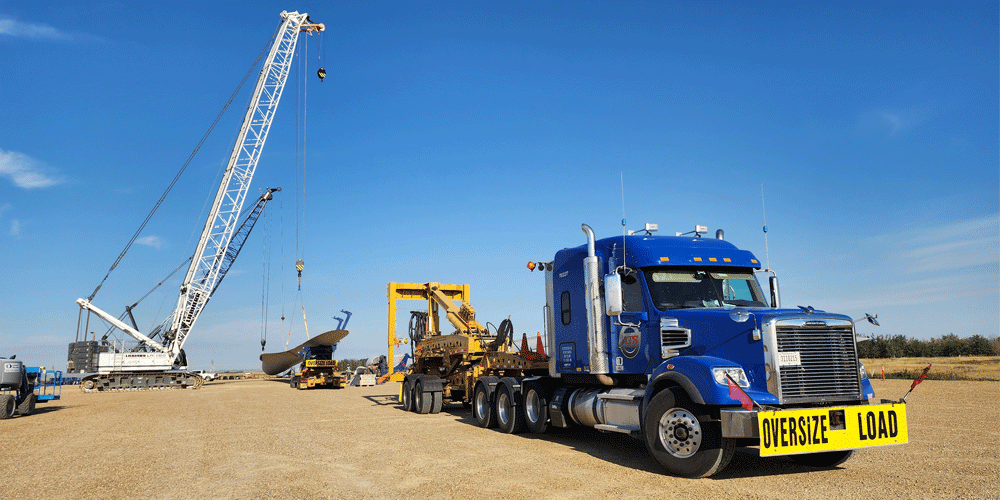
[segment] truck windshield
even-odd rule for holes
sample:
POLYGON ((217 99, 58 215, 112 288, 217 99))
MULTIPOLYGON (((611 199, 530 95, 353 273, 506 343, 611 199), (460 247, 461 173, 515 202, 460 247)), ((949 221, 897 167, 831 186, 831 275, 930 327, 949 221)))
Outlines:
POLYGON ((751 273, 743 270, 705 269, 683 269, 654 267, 643 269, 653 305, 659 310, 665 310, 685 308, 728 308, 740 306, 749 307, 767 307, 767 303, 755 276, 751 273))

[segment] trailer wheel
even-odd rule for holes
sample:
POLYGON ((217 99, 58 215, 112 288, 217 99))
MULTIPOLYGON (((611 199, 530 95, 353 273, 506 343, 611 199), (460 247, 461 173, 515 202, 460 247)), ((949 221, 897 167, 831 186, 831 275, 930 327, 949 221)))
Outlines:
POLYGON ((423 387, 423 380, 418 380, 415 386, 413 393, 414 411, 419 414, 426 414, 430 413, 432 401, 431 393, 424 392, 423 387))
POLYGON ((431 392, 432 400, 430 413, 435 414, 440 413, 442 409, 443 405, 443 392, 431 392))
POLYGON ((14 415, 15 409, 15 400, 14 396, 10 395, 0 395, 0 419, 6 419, 10 418, 14 415))
POLYGON ((520 406, 516 404, 515 395, 510 384, 503 381, 497 387, 495 397, 495 411, 497 424, 500 430, 509 434, 516 434, 522 432, 524 428, 524 417, 520 406))
POLYGON ((18 415, 29 415, 34 412, 38 396, 34 393, 32 393, 18 406, 16 411, 18 415))
POLYGON ((405 380, 400 383, 400 401, 403 407, 403 411, 408 412, 413 410, 413 397, 412 390, 408 381, 409 380, 405 380))
POLYGON ((842 451, 835 451, 816 453, 798 455, 794 455, 789 457, 794 463, 805 466, 820 468, 829 468, 837 466, 845 462, 853 456, 855 450, 846 450, 842 451))
POLYGON ((478 426, 485 428, 496 427, 496 419, 493 411, 488 385, 482 381, 476 383, 472 405, 473 416, 478 426))
POLYGON ((735 439, 722 437, 720 422, 709 420, 702 409, 691 401, 680 388, 669 388, 658 393, 650 400, 643 418, 643 432, 648 451, 670 474, 682 477, 693 478, 707 477, 717 473, 724 469, 731 459, 735 451, 735 439))
POLYGON ((538 434, 546 433, 548 426, 548 403, 543 386, 535 382, 525 382, 523 388, 525 392, 523 407, 524 411, 525 423, 529 431, 538 434))

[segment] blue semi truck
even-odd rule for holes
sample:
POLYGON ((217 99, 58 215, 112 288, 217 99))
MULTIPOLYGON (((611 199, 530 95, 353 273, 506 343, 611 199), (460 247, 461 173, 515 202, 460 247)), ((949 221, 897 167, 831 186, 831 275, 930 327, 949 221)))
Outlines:
POLYGON ((582 425, 603 431, 625 433, 643 440, 650 454, 671 474, 684 477, 708 477, 725 469, 737 447, 757 447, 761 456, 787 456, 801 464, 828 468, 844 462, 859 448, 907 443, 906 412, 903 402, 878 401, 857 354, 855 323, 850 317, 805 307, 781 308, 777 279, 771 272, 766 295, 756 278, 763 266, 753 254, 724 240, 721 229, 713 239, 701 225, 688 235, 658 236, 652 223, 641 233, 598 239, 585 223, 586 244, 558 251, 552 261, 528 264, 545 275, 547 361, 516 365, 495 362, 508 354, 485 355, 450 364, 448 351, 416 348, 416 364, 400 390, 404 408, 420 412, 405 400, 461 400, 471 406, 476 424, 510 433, 582 425), (475 381, 458 382, 456 372, 475 373, 475 381))

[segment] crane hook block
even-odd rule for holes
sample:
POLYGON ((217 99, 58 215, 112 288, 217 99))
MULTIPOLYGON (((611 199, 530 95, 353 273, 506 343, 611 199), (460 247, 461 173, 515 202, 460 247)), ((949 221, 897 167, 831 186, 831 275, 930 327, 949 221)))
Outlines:
POLYGON ((326 73, 325 69, 321 67, 321 68, 318 69, 317 74, 321 82, 323 81, 326 75, 326 73))

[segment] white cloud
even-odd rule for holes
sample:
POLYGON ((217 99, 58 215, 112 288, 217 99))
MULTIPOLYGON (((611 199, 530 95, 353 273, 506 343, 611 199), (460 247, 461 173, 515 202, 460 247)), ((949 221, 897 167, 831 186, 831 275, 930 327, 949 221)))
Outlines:
POLYGON ((18 237, 21 231, 21 224, 19 220, 15 219, 11 220, 11 225, 9 233, 11 236, 18 237))
POLYGON ((887 307, 935 304, 956 299, 963 301, 971 301, 977 298, 997 297, 997 289, 995 281, 984 275, 956 274, 909 281, 901 281, 882 285, 872 290, 859 290, 851 297, 832 297, 817 301, 823 304, 823 308, 830 311, 879 309, 887 307))
POLYGON ((26 189, 49 187, 64 182, 60 178, 50 175, 47 171, 51 170, 46 166, 22 153, 0 149, 0 177, 9 177, 16 186, 26 189))
POLYGON ((139 238, 134 241, 138 244, 149 246, 158 249, 162 246, 163 242, 158 236, 147 236, 139 238))
POLYGON ((885 255, 885 260, 858 278, 858 287, 849 294, 836 294, 837 290, 829 290, 833 294, 816 301, 828 310, 866 310, 872 308, 915 306, 930 304, 966 304, 997 299, 1000 289, 998 280, 1000 267, 1000 214, 991 214, 983 217, 961 220, 919 229, 865 238, 860 246, 870 248, 885 255))
POLYGON ((927 110, 912 108, 914 109, 878 110, 870 111, 861 115, 859 119, 859 127, 871 133, 881 135, 886 133, 891 136, 907 132, 915 128, 930 118, 933 114, 927 110))
POLYGON ((73 38, 73 35, 59 30, 51 26, 43 24, 26 22, 16 20, 8 18, 0 18, 0 35, 6 35, 16 37, 38 39, 61 40, 68 40, 73 38))
POLYGON ((994 264, 1000 262, 1000 214, 994 214, 984 217, 956 222, 915 232, 913 231, 892 237, 889 241, 899 241, 891 251, 893 259, 898 261, 905 273, 919 273, 939 271, 952 271, 985 264, 994 264))

